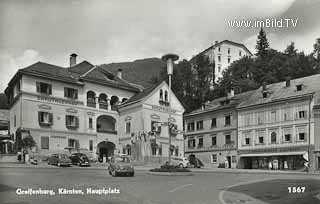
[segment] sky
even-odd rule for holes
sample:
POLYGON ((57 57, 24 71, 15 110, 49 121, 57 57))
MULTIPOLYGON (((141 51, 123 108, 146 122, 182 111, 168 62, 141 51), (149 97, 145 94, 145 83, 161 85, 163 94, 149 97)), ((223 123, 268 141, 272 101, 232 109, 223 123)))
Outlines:
POLYGON ((295 42, 298 49, 308 54, 312 51, 315 39, 320 37, 320 0, 215 0, 67 0, 28 0, 24 1, 12 0, 0 0, 0 93, 4 90, 12 76, 20 69, 39 61, 66 67, 69 63, 69 54, 78 53, 78 62, 86 60, 96 65, 106 63, 130 61, 147 58, 159 57, 167 53, 177 53, 181 59, 188 59, 210 46, 216 41, 228 40, 245 44, 251 52, 255 54, 255 46, 258 32, 260 28, 238 28, 228 26, 228 20, 251 20, 282 19, 289 18, 297 22, 296 27, 282 28, 265 28, 270 45, 274 49, 283 50, 291 41, 295 42))

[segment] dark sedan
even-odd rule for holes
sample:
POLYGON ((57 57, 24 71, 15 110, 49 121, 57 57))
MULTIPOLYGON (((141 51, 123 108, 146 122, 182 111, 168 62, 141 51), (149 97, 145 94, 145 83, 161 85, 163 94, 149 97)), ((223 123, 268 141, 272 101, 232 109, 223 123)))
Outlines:
POLYGON ((82 166, 90 166, 89 158, 84 154, 82 153, 74 153, 69 157, 71 161, 71 162, 73 165, 82 166))
POLYGON ((63 154, 53 154, 49 157, 48 162, 49 166, 50 164, 52 165, 56 165, 60 167, 61 166, 71 166, 71 161, 68 156, 69 155, 63 154))

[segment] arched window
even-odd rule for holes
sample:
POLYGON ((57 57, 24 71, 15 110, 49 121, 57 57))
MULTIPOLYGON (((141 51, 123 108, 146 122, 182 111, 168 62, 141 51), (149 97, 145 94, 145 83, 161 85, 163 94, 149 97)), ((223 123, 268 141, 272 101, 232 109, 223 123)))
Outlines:
POLYGON ((95 92, 91 91, 88 91, 87 94, 87 106, 90 107, 94 107, 95 109, 96 105, 96 96, 95 92))
POLYGON ((271 135, 271 143, 273 144, 277 142, 277 137, 276 139, 277 135, 276 132, 272 132, 271 135))
POLYGON ((116 107, 119 103, 119 97, 115 96, 112 96, 110 101, 111 109, 111 110, 115 110, 118 108, 116 107))
POLYGON ((102 92, 99 96, 98 103, 99 101, 99 108, 102 109, 108 109, 108 102, 107 104, 108 100, 107 102, 108 98, 107 100, 107 95, 103 93, 102 92))
POLYGON ((168 101, 168 91, 166 89, 165 94, 165 101, 168 101))
POLYGON ((163 90, 161 88, 160 91, 159 96, 160 100, 163 100, 163 90))

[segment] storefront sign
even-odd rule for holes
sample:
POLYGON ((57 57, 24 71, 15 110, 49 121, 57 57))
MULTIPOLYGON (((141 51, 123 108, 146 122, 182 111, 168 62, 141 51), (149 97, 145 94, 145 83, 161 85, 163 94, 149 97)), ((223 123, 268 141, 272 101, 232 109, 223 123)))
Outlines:
POLYGON ((66 139, 66 136, 51 136, 51 138, 60 139, 66 139))
POLYGON ((176 110, 175 110, 165 107, 158 106, 152 105, 152 109, 160 112, 170 113, 168 112, 172 113, 176 113, 176 110))
POLYGON ((308 146, 302 146, 298 147, 294 147, 280 148, 272 148, 258 149, 242 150, 238 150, 238 154, 242 154, 259 153, 271 153, 288 152, 305 151, 308 146))
POLYGON ((58 98, 43 96, 37 96, 37 99, 41 101, 44 101, 54 103, 64 104, 75 105, 83 105, 84 103, 80 101, 75 101, 62 99, 58 98))

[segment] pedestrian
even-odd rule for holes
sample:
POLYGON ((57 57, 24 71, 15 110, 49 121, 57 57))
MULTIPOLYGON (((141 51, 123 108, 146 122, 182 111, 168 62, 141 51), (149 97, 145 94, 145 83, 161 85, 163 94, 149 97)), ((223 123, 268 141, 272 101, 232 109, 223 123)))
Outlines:
POLYGON ((22 158, 22 154, 20 149, 17 153, 17 159, 19 162, 20 163, 22 158))
POLYGON ((23 159, 23 163, 25 163, 25 158, 26 160, 25 156, 26 158, 26 150, 23 150, 22 155, 23 159))
POLYGON ((225 168, 229 168, 229 164, 227 158, 225 161, 225 168))
POLYGON ((284 161, 284 169, 287 170, 288 169, 288 165, 287 161, 284 161))
POLYGON ((269 161, 268 166, 269 170, 272 170, 272 163, 273 162, 269 161))

